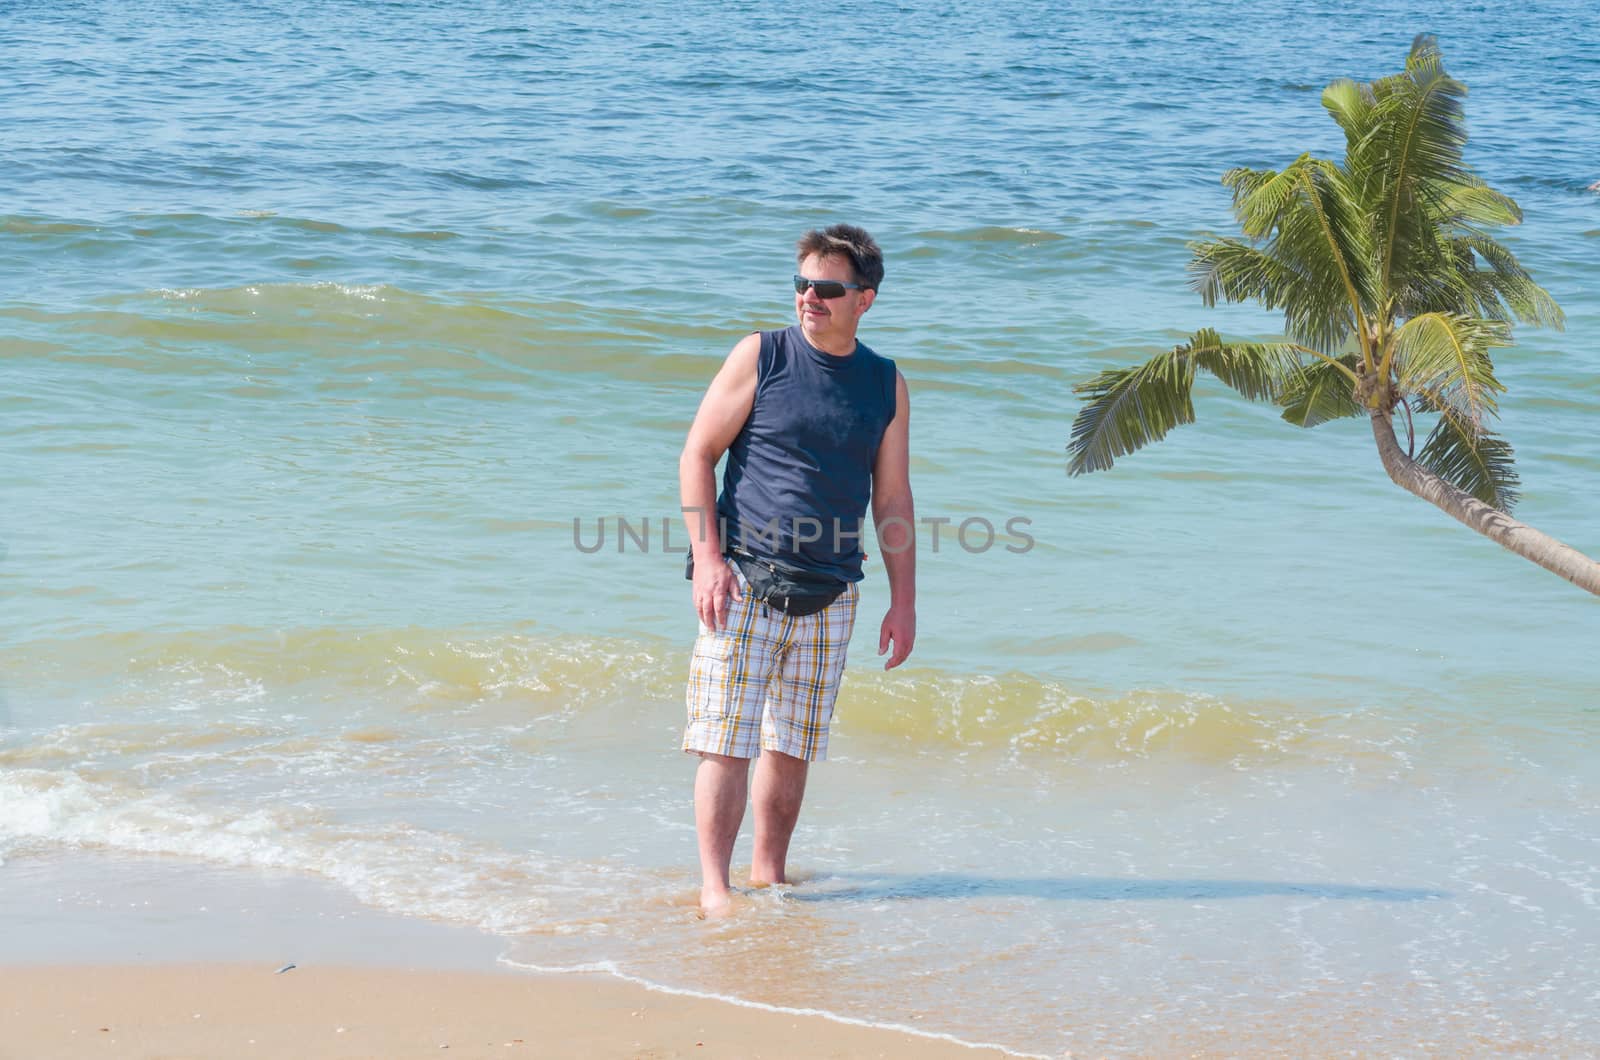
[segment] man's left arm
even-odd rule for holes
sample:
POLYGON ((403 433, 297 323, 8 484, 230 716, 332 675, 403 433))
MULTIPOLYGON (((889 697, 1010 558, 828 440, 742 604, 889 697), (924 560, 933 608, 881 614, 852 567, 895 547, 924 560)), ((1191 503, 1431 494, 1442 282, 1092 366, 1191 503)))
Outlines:
POLYGON ((916 551, 914 506, 909 477, 909 393, 904 377, 896 371, 896 412, 880 443, 872 472, 872 508, 878 545, 887 572, 890 591, 890 605, 880 628, 879 656, 893 649, 884 669, 897 668, 912 652, 916 634, 916 551))

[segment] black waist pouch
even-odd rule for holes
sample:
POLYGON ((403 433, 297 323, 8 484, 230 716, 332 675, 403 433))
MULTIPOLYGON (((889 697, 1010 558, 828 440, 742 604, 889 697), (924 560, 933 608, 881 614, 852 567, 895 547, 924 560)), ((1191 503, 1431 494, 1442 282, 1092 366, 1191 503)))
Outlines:
MULTIPOLYGON (((847 589, 849 583, 829 575, 799 570, 760 559, 740 549, 734 549, 729 556, 745 579, 747 593, 774 609, 795 616, 806 616, 822 611, 847 589)), ((693 578, 692 552, 687 565, 686 578, 693 578)))

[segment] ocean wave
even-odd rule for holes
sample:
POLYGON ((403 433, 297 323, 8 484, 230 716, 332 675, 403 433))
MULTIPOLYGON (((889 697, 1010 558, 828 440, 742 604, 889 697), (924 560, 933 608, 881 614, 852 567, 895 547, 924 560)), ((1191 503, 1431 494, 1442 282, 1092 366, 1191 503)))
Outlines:
POLYGON ((393 285, 317 282, 248 284, 228 287, 181 287, 103 296, 90 307, 54 313, 27 306, 0 308, 0 321, 13 322, 17 331, 45 326, 51 335, 92 335, 94 352, 78 352, 75 344, 45 343, 34 349, 8 341, 6 353, 188 376, 217 370, 237 373, 241 356, 258 375, 296 368, 312 351, 326 371, 345 375, 387 373, 400 380, 417 371, 449 369, 470 380, 528 381, 532 372, 593 374, 639 381, 704 383, 714 374, 729 336, 741 329, 722 322, 692 322, 637 310, 498 297, 482 292, 454 295, 425 293, 393 285))
POLYGON ((1066 234, 1039 228, 1000 226, 980 226, 958 230, 929 230, 913 233, 913 238, 934 242, 985 243, 1005 243, 1029 245, 1060 241, 1068 238, 1066 234))
POLYGON ((841 733, 867 733, 876 738, 942 749, 990 749, 1033 758, 1048 754, 1071 759, 1122 760, 1168 755, 1218 761, 1249 757, 1281 757, 1315 729, 1315 718, 1231 704, 1216 696, 1182 691, 1136 691, 1114 696, 1094 696, 1078 692, 1059 682, 1026 674, 921 676, 897 679, 872 673, 852 677, 837 709, 841 733))
POLYGON ((98 231, 94 225, 71 222, 50 218, 15 215, 0 216, 0 231, 12 236, 34 237, 43 237, 63 235, 76 235, 98 231))
MULTIPOLYGON (((212 726, 249 725, 260 719, 227 713, 289 702, 304 710, 330 710, 361 702, 364 712, 350 716, 346 740, 382 743, 390 725, 436 716, 510 725, 536 717, 588 717, 624 727, 679 711, 687 648, 665 640, 556 636, 518 630, 313 628, 270 630, 241 627, 183 632, 110 633, 26 644, 0 653, 17 695, 90 697, 92 708, 116 709, 118 723, 202 712, 212 726)), ((992 753, 1039 765, 1087 761, 1120 762, 1172 756, 1221 763, 1306 757, 1404 767, 1420 722, 1362 710, 1324 711, 1282 702, 1240 702, 1192 690, 1091 691, 1025 672, 884 674, 865 667, 847 673, 834 720, 840 738, 901 747, 992 753)), ((38 762, 56 755, 48 740, 30 739, 21 759, 14 745, 0 762, 38 762)), ((120 737, 146 745, 160 736, 129 732, 120 737)), ((189 735, 187 739, 225 739, 249 734, 230 730, 222 736, 189 735)))
POLYGON ((109 253, 124 253, 133 243, 147 251, 159 253, 165 248, 190 248, 197 244, 248 241, 257 245, 278 247, 285 253, 309 258, 311 251, 325 252, 367 246, 375 252, 408 253, 408 245, 461 239, 461 233, 445 228, 412 228, 395 225, 356 225, 317 218, 286 215, 270 209, 241 208, 226 216, 200 213, 134 213, 90 220, 76 217, 0 215, 0 232, 34 243, 53 254, 101 257, 109 253), (307 237, 326 239, 314 245, 306 243, 307 237))
POLYGON ((534 854, 509 852, 487 843, 400 823, 356 826, 339 823, 319 811, 302 806, 243 809, 208 808, 169 792, 147 793, 130 784, 87 779, 74 773, 28 769, 0 769, 0 851, 18 852, 42 844, 146 855, 177 856, 230 867, 294 872, 332 880, 369 905, 395 913, 449 920, 503 935, 538 931, 550 905, 540 890, 560 883, 571 871, 534 854))
POLYGON ((632 641, 579 638, 540 638, 524 633, 462 630, 309 628, 278 630, 234 627, 171 633, 104 633, 73 639, 36 642, 0 654, 14 674, 43 689, 110 685, 121 706, 159 705, 168 710, 259 700, 264 696, 307 692, 324 699, 355 693, 415 708, 447 708, 465 703, 514 699, 524 705, 576 710, 594 699, 633 693, 665 676, 661 648, 632 641))

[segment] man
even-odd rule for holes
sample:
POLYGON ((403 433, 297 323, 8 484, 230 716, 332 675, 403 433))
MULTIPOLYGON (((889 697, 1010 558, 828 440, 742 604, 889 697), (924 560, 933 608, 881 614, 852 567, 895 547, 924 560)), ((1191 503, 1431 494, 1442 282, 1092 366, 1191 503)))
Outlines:
POLYGON ((701 907, 709 916, 727 912, 731 902, 729 868, 748 793, 754 808, 755 835, 750 881, 755 886, 785 882, 787 852, 803 800, 809 762, 824 759, 830 720, 853 624, 862 564, 861 530, 869 497, 891 599, 880 629, 879 656, 893 648, 884 669, 899 666, 912 651, 916 629, 914 515, 909 476, 909 399, 905 380, 893 364, 856 340, 860 319, 874 303, 883 274, 881 250, 862 228, 838 224, 805 234, 798 242, 794 327, 746 336, 735 346, 711 383, 694 419, 680 461, 681 498, 692 541, 693 603, 701 625, 692 656, 684 750, 700 756, 693 792, 702 880, 701 907), (716 497, 715 466, 728 453, 721 497, 716 497), (757 758, 753 788, 749 781, 750 759, 757 758))

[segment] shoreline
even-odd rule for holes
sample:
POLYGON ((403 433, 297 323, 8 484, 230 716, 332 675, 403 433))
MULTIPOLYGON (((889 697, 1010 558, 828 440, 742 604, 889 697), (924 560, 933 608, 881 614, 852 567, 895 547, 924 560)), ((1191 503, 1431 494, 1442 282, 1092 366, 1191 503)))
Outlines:
POLYGON ((924 1049, 944 1044, 963 1050, 962 1056, 1002 1056, 1035 1060, 1050 1060, 1046 1055, 1017 1051, 992 1043, 971 1041, 951 1034, 922 1030, 902 1023, 870 1021, 815 1008, 800 1008, 764 1003, 726 995, 668 986, 609 968, 555 970, 503 959, 501 964, 517 973, 546 977, 577 977, 602 976, 611 981, 642 990, 649 994, 681 999, 688 1002, 732 1007, 773 1016, 815 1020, 877 1034, 883 1033, 905 1036, 924 1049))
POLYGON ((814 1009, 792 1009, 654 984, 611 968, 546 970, 507 959, 508 940, 468 927, 400 916, 365 906, 332 882, 290 874, 225 867, 158 856, 70 850, 11 855, 0 866, 0 1024, 7 1028, 0 1056, 76 1057, 93 1048, 121 1056, 173 1057, 235 1055, 318 1057, 499 1056, 524 1047, 541 1056, 734 1057, 1003 1057, 1017 1054, 910 1027, 873 1023, 814 1009))
POLYGON ((1012 1053, 878 1027, 849 1025, 818 1015, 798 1015, 664 993, 604 975, 533 975, 321 966, 278 972, 267 964, 164 964, 156 965, 0 965, 0 1017, 7 1029, 0 1055, 74 1058, 97 1046, 119 1056, 160 1057, 249 1056, 318 1058, 524 1055, 574 1057, 815 1057, 952 1058, 1003 1057, 1012 1053))

